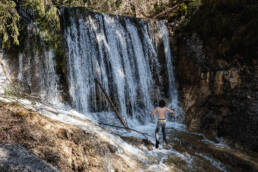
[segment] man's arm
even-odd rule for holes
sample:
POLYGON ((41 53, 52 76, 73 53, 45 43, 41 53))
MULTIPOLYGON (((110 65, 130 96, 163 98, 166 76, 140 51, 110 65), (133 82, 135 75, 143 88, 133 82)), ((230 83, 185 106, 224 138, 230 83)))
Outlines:
POLYGON ((171 113, 172 114, 176 113, 172 110, 167 108, 167 111, 171 113))
POLYGON ((153 115, 157 112, 157 108, 156 108, 152 111, 152 115, 153 115))

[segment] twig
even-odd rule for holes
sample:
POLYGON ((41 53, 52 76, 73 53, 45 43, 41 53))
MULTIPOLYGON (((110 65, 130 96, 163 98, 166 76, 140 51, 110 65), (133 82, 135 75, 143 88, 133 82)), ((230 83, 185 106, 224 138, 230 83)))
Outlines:
POLYGON ((124 127, 118 126, 110 124, 100 123, 98 124, 103 125, 104 125, 116 128, 119 128, 128 130, 136 132, 143 135, 143 137, 144 135, 146 139, 147 137, 146 136, 152 137, 152 136, 146 133, 141 132, 134 129, 129 128, 127 127, 128 128, 124 127))

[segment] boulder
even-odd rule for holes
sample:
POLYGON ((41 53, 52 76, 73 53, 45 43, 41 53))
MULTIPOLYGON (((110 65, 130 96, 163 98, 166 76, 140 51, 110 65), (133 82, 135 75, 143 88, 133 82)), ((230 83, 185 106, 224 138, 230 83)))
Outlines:
POLYGON ((56 172, 59 170, 54 167, 27 150, 27 149, 22 146, 18 144, 0 144, 0 171, 9 172, 31 172, 35 171, 40 172, 46 171, 51 172, 56 172))

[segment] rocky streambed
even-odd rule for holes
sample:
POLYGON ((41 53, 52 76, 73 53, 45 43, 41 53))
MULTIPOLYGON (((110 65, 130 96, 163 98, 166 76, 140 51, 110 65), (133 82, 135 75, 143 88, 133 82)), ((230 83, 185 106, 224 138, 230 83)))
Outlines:
POLYGON ((144 169, 144 162, 149 160, 142 151, 129 145, 117 137, 110 134, 105 130, 99 127, 88 119, 76 116, 76 112, 70 112, 70 116, 66 113, 69 111, 60 111, 48 106, 25 100, 12 99, 6 98, 1 98, 0 103, 0 171, 51 171, 53 166, 60 171, 109 171, 113 170, 120 171, 130 171, 144 169), (30 162, 36 162, 41 166, 36 166, 30 162))
MULTIPOLYGON (((160 162, 160 166, 150 166, 149 171, 176 171, 199 172, 205 172, 209 171, 214 172, 226 171, 231 172, 238 172, 254 171, 254 172, 258 170, 258 154, 254 152, 245 152, 232 148, 226 144, 224 140, 221 138, 208 139, 206 136, 201 133, 193 132, 188 131, 183 124, 173 123, 169 123, 167 129, 169 140, 169 144, 166 145, 162 144, 160 148, 157 149, 153 147, 155 145, 148 142, 144 139, 138 139, 134 137, 121 137, 126 141, 138 147, 143 147, 144 144, 149 150, 149 153, 159 158, 160 162)), ((152 125, 153 131, 152 131, 150 126, 147 127, 144 132, 149 134, 154 133, 155 125, 152 125)), ((153 143, 154 143, 154 138, 149 138, 153 143)), ((159 138, 162 138, 161 134, 159 138)))
POLYGON ((230 148, 227 144, 224 143, 223 139, 209 140, 203 135, 199 133, 195 133, 187 131, 181 131, 173 129, 170 129, 169 136, 169 140, 171 144, 172 148, 175 153, 168 156, 167 160, 164 162, 167 164, 172 164, 176 166, 181 171, 196 171, 200 172, 213 171, 258 171, 258 153, 250 153, 242 152, 238 150, 230 148), (179 153, 180 156, 173 156, 176 155, 179 153))
POLYGON ((162 145, 157 150, 153 145, 154 141, 152 136, 155 128, 155 124, 140 126, 136 129, 146 133, 147 137, 134 133, 126 131, 111 129, 106 129, 98 125, 93 121, 83 116, 74 111, 65 111, 35 102, 31 102, 23 99, 17 99, 1 98, 0 105, 1 110, 0 117, 0 122, 1 126, 0 133, 0 170, 9 171, 39 170, 46 169, 57 171, 164 171, 250 171, 258 171, 257 153, 245 153, 231 148, 224 143, 222 139, 210 140, 200 133, 189 132, 183 124, 175 123, 171 122, 167 124, 167 129, 169 140, 169 145, 162 145), (38 167, 29 162, 37 162, 38 167), (21 160, 27 159, 28 161, 21 160))

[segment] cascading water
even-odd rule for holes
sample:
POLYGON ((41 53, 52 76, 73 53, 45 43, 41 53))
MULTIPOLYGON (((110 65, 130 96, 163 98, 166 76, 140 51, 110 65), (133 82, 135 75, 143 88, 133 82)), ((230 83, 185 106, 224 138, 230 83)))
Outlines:
POLYGON ((5 91, 4 91, 6 87, 9 83, 9 81, 7 77, 5 71, 6 73, 4 66, 3 57, 3 53, 1 49, 0 50, 0 95, 5 93, 5 91))
MULTIPOLYGON (((136 119, 147 124, 151 119, 150 113, 158 99, 165 97, 169 98, 169 104, 171 108, 179 109, 177 103, 177 93, 174 80, 172 59, 168 37, 168 32, 164 23, 160 21, 149 21, 141 19, 135 19, 127 17, 118 17, 118 16, 76 11, 74 13, 64 8, 62 10, 63 16, 69 16, 68 18, 64 18, 65 32, 68 53, 67 67, 68 65, 68 72, 69 92, 72 99, 72 106, 83 113, 107 111, 109 106, 105 101, 103 94, 94 81, 94 77, 99 81, 111 98, 119 108, 121 115, 128 121, 136 119)), ((107 119, 107 117, 98 117, 101 118, 107 119)))
POLYGON ((26 40, 24 49, 19 55, 19 65, 18 74, 17 78, 23 88, 27 88, 26 92, 30 92, 30 94, 40 96, 44 100, 52 104, 56 105, 60 105, 61 101, 60 95, 58 89, 58 77, 55 70, 54 52, 52 50, 48 50, 45 47, 44 41, 38 37, 40 33, 36 27, 32 25, 28 25, 27 29, 28 33, 28 36, 26 40), (26 84, 26 86, 23 85, 26 84))
MULTIPOLYGON (((167 28, 162 21, 158 21, 139 19, 94 13, 78 9, 62 8, 64 35, 66 41, 67 69, 67 78, 72 107, 85 114, 89 115, 98 120, 107 120, 110 122, 119 121, 114 120, 115 116, 107 113, 111 111, 110 106, 106 101, 102 92, 94 80, 96 78, 118 108, 122 116, 130 125, 136 121, 147 124, 152 121, 151 113, 160 98, 164 98, 168 99, 169 107, 175 109, 177 113, 173 118, 168 118, 181 122, 184 118, 178 105, 178 101, 174 78, 173 67, 167 28)), ((28 34, 25 42, 23 51, 19 54, 19 61, 17 77, 18 81, 27 85, 28 91, 32 94, 38 95, 48 102, 56 105, 60 105, 62 101, 61 95, 59 89, 59 80, 55 70, 55 54, 51 49, 47 49, 42 38, 39 37, 40 32, 34 25, 28 25, 28 34)))

